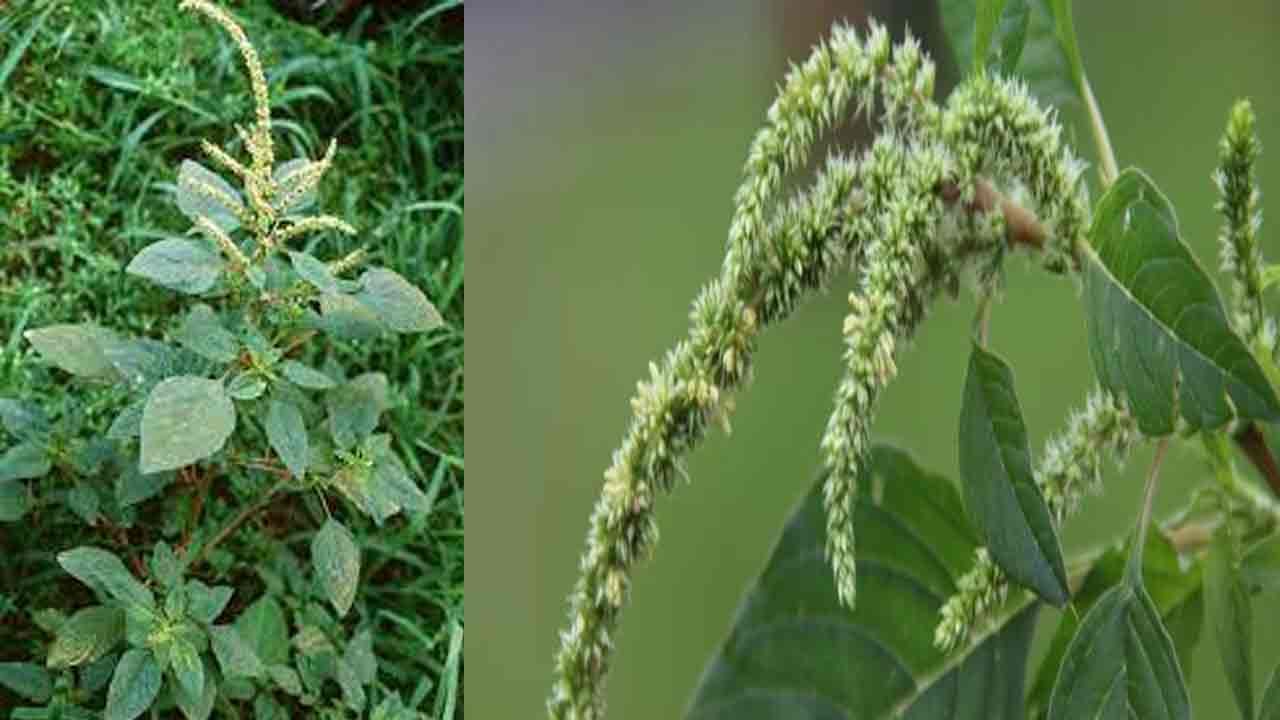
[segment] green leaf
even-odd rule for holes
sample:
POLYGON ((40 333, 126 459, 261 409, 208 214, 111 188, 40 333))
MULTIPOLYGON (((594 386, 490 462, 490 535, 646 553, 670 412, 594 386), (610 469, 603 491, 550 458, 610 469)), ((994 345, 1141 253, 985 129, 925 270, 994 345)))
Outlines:
POLYGON ((267 665, 287 664, 288 660, 289 639, 283 611, 272 595, 264 595, 248 607, 235 621, 234 626, 241 636, 249 645, 257 657, 267 665))
MULTIPOLYGON (((174 694, 175 701, 179 709, 188 720, 206 720, 210 717, 217 695, 217 685, 211 666, 204 666, 203 671, 204 679, 201 695, 193 697, 187 694, 181 685, 176 688, 174 694)), ((201 660, 202 665, 206 664, 201 660)))
POLYGON ((356 634, 347 644, 343 654, 343 659, 354 671, 360 683, 367 685, 373 683, 376 678, 377 666, 377 661, 374 653, 372 635, 370 629, 365 629, 356 634))
POLYGON ((300 410, 294 404, 278 400, 272 400, 269 407, 265 428, 271 446, 294 476, 300 478, 305 475, 309 458, 309 443, 306 426, 300 410))
POLYGON ((1186 685, 1173 642, 1142 579, 1142 553, 1140 547, 1134 547, 1121 582, 1105 592, 1088 612, 1066 651, 1050 700, 1047 720, 1073 720, 1080 717, 1113 718, 1137 717, 1146 720, 1190 720, 1191 710, 1186 685))
POLYGON ((341 448, 350 448, 372 433, 377 426, 381 413, 387 409, 389 385, 386 376, 381 373, 364 373, 326 395, 330 430, 336 444, 341 448))
POLYGON ((125 613, 118 608, 101 606, 92 606, 78 611, 65 621, 58 630, 47 657, 47 666, 56 669, 71 667, 93 662, 105 655, 124 639, 125 629, 125 613))
POLYGON ((1178 412, 1192 429, 1218 428, 1232 418, 1232 408, 1242 418, 1280 421, 1280 402, 1252 354, 1231 328, 1221 300, 1210 279, 1180 237, 1172 206, 1145 174, 1133 168, 1124 171, 1097 204, 1090 234, 1090 247, 1084 248, 1084 294, 1090 351, 1101 385, 1126 400, 1144 434, 1154 436, 1172 433, 1178 412))
POLYGON ((85 482, 81 482, 68 491, 65 497, 67 507, 87 525, 95 525, 101 517, 100 506, 100 498, 93 486, 85 482))
POLYGON ((143 474, 175 469, 189 465, 219 452, 234 429, 236 418, 234 405, 220 382, 193 376, 182 376, 161 381, 151 392, 144 409, 141 428, 141 450, 140 467, 143 474))
POLYGON ((63 569, 86 585, 126 604, 138 604, 150 609, 155 607, 154 597, 149 589, 136 580, 123 563, 115 554, 95 547, 83 546, 57 554, 57 561, 63 569))
POLYGON ((231 232, 240 226, 239 214, 244 210, 244 203, 238 191, 219 175, 193 160, 184 160, 180 166, 176 198, 177 204, 181 212, 194 222, 200 217, 207 217, 225 232, 231 232), (220 202, 193 189, 202 185, 211 187, 223 194, 228 202, 220 202))
POLYGON ((252 400, 262 396, 266 389, 267 383, 258 373, 250 371, 237 374, 227 385, 226 394, 233 399, 244 401, 252 400))
POLYGON ((302 691, 301 681, 296 671, 289 667, 282 665, 272 665, 265 668, 274 683, 288 694, 296 696, 301 695, 302 691))
POLYGON ((346 662, 342 659, 338 659, 335 666, 335 677, 341 689, 344 702, 348 708, 357 713, 363 713, 366 700, 365 694, 356 671, 346 662))
POLYGON ((1258 720, 1280 720, 1280 665, 1273 672, 1268 682, 1262 698, 1259 710, 1258 720))
POLYGON ((204 304, 196 304, 186 317, 175 336, 175 340, 195 353, 215 362, 229 363, 235 360, 239 352, 239 344, 235 336, 225 328, 211 307, 204 304))
POLYGON ((1073 79, 1077 88, 1082 90, 1084 86, 1084 70, 1075 33, 1071 5, 1071 0, 1049 0, 1054 20, 1055 35, 1064 54, 1073 79))
POLYGON ((0 425, 17 438, 21 440, 33 440, 46 434, 49 430, 49 421, 47 416, 41 408, 21 401, 4 398, 0 398, 0 425))
POLYGON ((252 646, 234 625, 217 625, 210 628, 210 634, 213 650, 224 675, 228 677, 244 677, 257 678, 263 675, 264 669, 262 661, 252 646))
POLYGON ((31 509, 31 497, 25 484, 19 481, 0 481, 0 522, 14 522, 20 519, 31 509))
POLYGON ((969 66, 975 73, 990 65, 998 68, 1005 74, 1012 74, 1016 68, 1026 37, 1029 14, 1026 0, 945 0, 942 4, 944 26, 955 47, 961 67, 969 66), (994 57, 991 53, 993 43, 998 48, 994 57))
POLYGON ((147 474, 143 474, 136 463, 131 462, 125 465, 121 470, 115 481, 115 498, 121 508, 129 507, 154 497, 162 492, 175 480, 174 472, 163 472, 147 474))
POLYGON ((185 640, 174 637, 169 648, 169 660, 172 673, 179 686, 181 692, 189 697, 199 698, 203 695, 205 678, 204 673, 204 666, 195 647, 185 640))
POLYGON ((289 251, 289 255, 293 269, 299 277, 322 293, 341 293, 341 285, 326 264, 308 253, 289 251))
POLYGON ((44 703, 50 699, 53 689, 52 677, 45 669, 33 663, 17 662, 0 662, 0 685, 7 687, 15 693, 25 698, 38 703, 44 703))
POLYGON ((1205 566, 1205 584, 1206 616, 1214 630, 1216 643, 1225 674, 1243 718, 1249 720, 1253 719, 1252 652, 1252 620, 1250 598, 1235 564, 1235 554, 1231 536, 1223 528, 1218 531, 1211 542, 1205 566))
POLYGON ((971 350, 960 418, 959 458, 966 506, 996 563, 1014 580, 1036 592, 1040 597, 1057 606, 1063 606, 1070 596, 1059 542, 1048 508, 1035 482, 1026 431, 1015 390, 1012 372, 1003 360, 974 343, 971 350))
POLYGON ((126 269, 130 274, 147 279, 160 286, 189 295, 197 295, 207 292, 213 287, 226 265, 220 256, 191 241, 183 239, 165 239, 149 245, 136 255, 126 269))
POLYGON ((357 300, 373 311, 382 322, 394 332, 403 333, 425 332, 443 326, 443 320, 437 309, 419 289, 394 272, 386 269, 378 268, 366 271, 359 280, 361 288, 355 296, 357 300))
POLYGON ((113 332, 92 324, 60 324, 26 331, 24 335, 44 360, 74 375, 98 379, 110 379, 116 377, 117 372, 107 353, 108 346, 118 341, 113 332))
POLYGON ((339 522, 330 518, 311 540, 311 558, 322 588, 340 616, 345 616, 353 604, 358 584, 360 564, 359 551, 349 531, 339 522))
POLYGON ((325 390, 336 387, 337 383, 327 375, 320 371, 293 360, 285 360, 280 364, 280 368, 286 378, 295 385, 308 389, 325 390))
POLYGON ((188 611, 191 618, 197 622, 208 624, 213 622, 223 611, 233 595, 233 588, 226 586, 219 586, 209 587, 196 578, 186 582, 186 587, 190 600, 188 611))
MULTIPOLYGON (((1204 594, 1200 563, 1192 562, 1185 567, 1176 550, 1166 536, 1153 527, 1149 529, 1143 556, 1143 581, 1172 637, 1180 665, 1188 679, 1191 673, 1191 662, 1198 643, 1204 612, 1204 594)), ((1081 586, 1072 596, 1073 612, 1063 613, 1046 654, 1035 674, 1033 684, 1028 696, 1028 709, 1037 711, 1037 718, 1046 709, 1065 653, 1081 621, 1105 591, 1119 583, 1124 576, 1126 551, 1131 543, 1123 542, 1106 549, 1089 570, 1081 586)))
POLYGON ((144 713, 153 703, 160 691, 162 678, 160 668, 149 651, 134 649, 125 653, 116 668, 109 688, 104 720, 133 720, 144 713))
POLYGON ((949 480, 923 471, 902 452, 878 445, 871 453, 870 471, 862 479, 854 520, 858 529, 857 560, 862 579, 857 606, 852 612, 840 605, 831 588, 830 571, 823 553, 826 521, 820 479, 789 520, 760 578, 744 597, 728 637, 705 671, 686 717, 700 720, 790 717, 859 719, 887 717, 904 710, 907 718, 977 718, 996 720, 1022 718, 1024 666, 1034 624, 1036 605, 1006 608, 993 633, 973 646, 947 657, 932 644, 940 605, 956 590, 955 581, 970 567, 978 538, 967 524, 959 494, 949 480))
POLYGON ((320 296, 320 305, 322 317, 321 329, 341 339, 356 340, 369 340, 377 338, 387 329, 373 310, 350 295, 334 293, 325 293, 320 296))
POLYGON ((40 478, 48 474, 53 467, 47 451, 44 447, 33 443, 24 443, 13 447, 0 456, 0 483, 7 483, 11 481, 40 478))

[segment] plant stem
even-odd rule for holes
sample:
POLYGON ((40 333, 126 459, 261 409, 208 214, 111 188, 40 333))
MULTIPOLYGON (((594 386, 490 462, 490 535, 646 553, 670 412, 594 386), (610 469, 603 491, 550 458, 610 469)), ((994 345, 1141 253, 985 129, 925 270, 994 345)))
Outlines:
POLYGON ((1087 78, 1081 74, 1081 88, 1090 117, 1091 127, 1100 158, 1102 183, 1104 188, 1110 185, 1118 175, 1118 165, 1100 109, 1087 78))
POLYGON ((267 505, 275 494, 291 479, 286 477, 278 480, 254 503, 244 508, 218 531, 210 541, 202 545, 196 554, 187 564, 187 569, 199 564, 213 548, 227 538, 234 530, 267 505))
POLYGON ((1142 509, 1137 529, 1138 534, 1135 540, 1131 567, 1136 568, 1136 572, 1141 572, 1142 562, 1142 556, 1146 535, 1150 522, 1154 496, 1158 481, 1159 472, 1172 436, 1168 434, 1159 440, 1145 486, 1142 509))

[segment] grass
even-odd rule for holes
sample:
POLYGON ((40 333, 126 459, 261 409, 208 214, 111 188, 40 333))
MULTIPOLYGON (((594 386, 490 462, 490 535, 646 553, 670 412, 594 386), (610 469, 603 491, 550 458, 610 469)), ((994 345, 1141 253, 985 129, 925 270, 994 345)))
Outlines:
MULTIPOLYGON (((320 235, 313 249, 328 258, 367 246, 374 262, 392 268, 422 288, 446 317, 447 330, 336 348, 348 367, 379 368, 389 375, 398 400, 388 419, 406 462, 434 503, 430 514, 354 526, 364 559, 360 600, 361 622, 374 624, 380 683, 432 718, 461 717, 463 610, 463 211, 462 38, 445 20, 462 10, 449 1, 387 20, 368 12, 346 27, 316 29, 279 16, 267 2, 231 4, 264 58, 275 101, 277 140, 292 153, 318 154, 331 136, 339 141, 334 168, 321 187, 321 206, 358 227, 358 236, 320 235)), ((169 198, 180 160, 198 156, 201 136, 222 143, 234 137, 227 128, 252 116, 252 101, 234 48, 223 35, 168 2, 32 0, 11 2, 0 21, 0 395, 36 398, 55 415, 77 412, 84 433, 102 433, 112 417, 114 389, 66 385, 62 376, 36 362, 21 333, 34 326, 94 320, 128 333, 159 337, 176 307, 171 295, 123 273, 124 264, 144 245, 188 226, 169 198)), ((121 537, 53 508, 42 508, 18 525, 0 525, 0 661, 40 659, 48 641, 32 613, 81 607, 88 597, 53 561, 54 552, 79 544, 111 544, 126 551, 180 536, 195 492, 180 482, 144 505, 121 537)), ((249 523, 210 558, 216 574, 236 586, 236 604, 253 600, 270 584, 273 559, 306 554, 305 536, 290 536, 308 515, 324 518, 324 510, 292 495, 249 523)), ((248 492, 233 480, 211 494, 205 513, 230 517, 248 492)), ((0 709, 20 700, 0 686, 0 709)))

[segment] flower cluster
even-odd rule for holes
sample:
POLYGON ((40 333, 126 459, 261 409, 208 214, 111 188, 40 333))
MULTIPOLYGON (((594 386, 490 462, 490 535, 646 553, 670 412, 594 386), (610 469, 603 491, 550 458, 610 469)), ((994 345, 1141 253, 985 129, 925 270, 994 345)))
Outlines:
POLYGON ((1250 102, 1242 99, 1234 105, 1230 113, 1226 132, 1220 143, 1220 162, 1212 177, 1221 197, 1214 208, 1225 218, 1220 237, 1222 267, 1233 279, 1235 316, 1233 323, 1250 346, 1261 340, 1269 350, 1275 343, 1276 331, 1274 323, 1264 312, 1262 278, 1263 260, 1257 237, 1262 221, 1259 205, 1260 193, 1255 187, 1254 166, 1262 149, 1254 131, 1255 119, 1250 102))
MULTIPOLYGON (((1096 388, 1090 395, 1083 410, 1073 414, 1065 431, 1049 440, 1041 463, 1035 474, 1038 487, 1046 502, 1055 526, 1060 527, 1075 510, 1086 493, 1097 493, 1101 488, 1101 468, 1106 455, 1122 461, 1139 437, 1136 420, 1111 394, 1096 388)), ((935 631, 935 645, 948 651, 959 645, 977 624, 1004 601, 1009 581, 983 548, 979 550, 975 564, 957 583, 957 591, 940 609, 941 619, 935 631)))

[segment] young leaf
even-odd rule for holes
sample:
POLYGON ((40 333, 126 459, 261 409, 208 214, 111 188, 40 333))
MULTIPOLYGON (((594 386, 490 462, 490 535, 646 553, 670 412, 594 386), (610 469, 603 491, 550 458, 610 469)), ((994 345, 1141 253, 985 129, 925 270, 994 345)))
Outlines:
POLYGON ((343 654, 343 659, 354 671, 360 683, 367 685, 373 683, 376 678, 377 664, 373 649, 372 635, 369 629, 365 629, 356 634, 347 644, 343 654))
POLYGON ((278 602, 270 595, 264 595, 252 604, 236 619, 234 626, 243 640, 250 646, 254 653, 264 664, 273 665, 288 663, 288 634, 284 614, 278 602))
POLYGON ((31 502, 31 497, 25 484, 19 481, 0 481, 0 522, 13 522, 19 520, 30 510, 31 502))
POLYGON ((53 685, 51 676, 45 669, 33 663, 15 662, 0 662, 0 685, 7 687, 15 693, 25 698, 38 703, 46 702, 52 697, 53 685))
POLYGON ((823 553, 826 522, 820 479, 788 522, 756 584, 745 595, 729 636, 706 668, 686 716, 700 720, 793 717, 831 718, 946 717, 1009 720, 1023 717, 1024 666, 1035 621, 1036 604, 1013 606, 996 620, 996 629, 985 640, 948 657, 932 644, 939 606, 955 591, 955 582, 971 565, 977 538, 967 524, 958 492, 949 480, 923 471, 902 452, 880 446, 871 452, 870 470, 860 484, 883 491, 860 493, 855 509, 859 568, 866 574, 853 612, 840 605, 830 586, 830 570, 823 553))
POLYGON ((169 589, 174 588, 180 579, 183 570, 181 562, 170 546, 165 541, 160 541, 155 544, 149 564, 153 576, 164 588, 169 589))
POLYGON ((213 287, 226 265, 220 256, 191 241, 183 239, 165 239, 149 245, 136 255, 126 269, 128 273, 150 280, 156 284, 189 295, 197 295, 207 292, 213 287))
POLYGON ((95 547, 83 546, 57 554, 57 560, 64 570, 91 588, 104 592, 111 597, 126 604, 138 604, 150 609, 155 607, 154 597, 149 589, 136 580, 118 557, 112 553, 95 547))
POLYGON ((1064 657, 1050 701, 1046 720, 1071 720, 1082 717, 1135 717, 1154 720, 1190 720, 1191 710, 1185 682, 1172 641, 1142 580, 1140 548, 1135 548, 1121 582, 1103 594, 1084 618, 1064 657))
POLYGON ((193 376, 181 376, 162 381, 151 392, 144 409, 141 428, 141 472, 148 473, 176 469, 196 462, 220 451, 235 427, 235 409, 221 382, 193 376))
POLYGON ((274 683, 288 694, 297 696, 302 694, 302 688, 300 679, 297 672, 292 668, 282 665, 272 665, 265 668, 274 683))
POLYGON ((286 378, 295 385, 308 389, 325 390, 336 387, 337 383, 327 375, 318 370, 293 360, 285 360, 280 364, 280 368, 286 378))
POLYGON ((241 372, 231 379, 226 388, 226 394, 236 400, 246 401, 255 399, 262 396, 266 389, 267 385, 266 381, 255 372, 241 372))
POLYGON ((169 663, 174 677, 177 681, 181 692, 189 697, 198 698, 203 695, 205 679, 203 663, 195 647, 185 639, 174 637, 170 644, 169 651, 169 663))
POLYGON ((117 607, 91 606, 77 611, 61 625, 47 655, 47 667, 59 669, 90 663, 104 656, 125 637, 125 613, 117 607))
POLYGON ((116 370, 107 354, 108 346, 118 341, 116 336, 110 331, 92 324, 60 324, 26 331, 24 335, 44 360, 74 375, 98 379, 110 379, 116 377, 116 370))
POLYGON ((308 253, 291 251, 289 255, 293 268, 299 277, 322 293, 340 293, 341 289, 338 279, 333 275, 326 264, 308 253))
POLYGON ((335 677, 343 694, 343 700, 347 707, 356 713, 363 713, 366 699, 363 687, 355 670, 344 660, 340 658, 335 662, 335 677))
POLYGON ((33 440, 46 434, 49 430, 49 422, 47 416, 42 409, 37 406, 24 402, 0 397, 0 425, 20 440, 33 440))
POLYGON ((959 464, 964 483, 966 507, 976 523, 994 560, 1016 581, 1034 590, 1040 597, 1057 606, 1062 606, 1070 597, 1059 543, 1048 508, 1035 482, 1025 427, 1015 392, 1012 373, 1003 360, 974 343, 972 347, 960 418, 959 464))
POLYGON ((1252 652, 1252 621, 1250 597, 1241 580, 1239 569, 1235 566, 1232 540, 1229 534, 1220 530, 1211 542, 1205 568, 1206 610, 1210 623, 1213 628, 1220 658, 1241 715, 1246 720, 1253 719, 1252 652))
POLYGON ((125 653, 116 667, 109 689, 104 720, 133 720, 143 714, 152 704, 159 693, 162 679, 161 670, 151 653, 145 650, 133 649, 125 653))
POLYGON ((176 198, 177 204, 181 212, 193 222, 200 217, 207 217, 225 232, 231 232, 240 226, 240 215, 244 209, 243 201, 238 191, 219 175, 193 160, 184 160, 180 166, 176 198), (221 202, 198 190, 200 186, 210 187, 221 194, 227 202, 221 202))
POLYGON ((369 435, 377 426, 380 415, 388 406, 388 381, 383 373, 364 373, 326 395, 330 430, 336 444, 341 448, 350 448, 369 435))
POLYGON ((358 549, 349 531, 339 522, 330 518, 314 536, 311 545, 312 561, 323 589, 340 616, 345 616, 353 604, 358 583, 360 562, 358 549))
POLYGON ((1154 436, 1172 433, 1178 412, 1192 429, 1215 429, 1231 419, 1233 409, 1242 418, 1280 421, 1280 402, 1252 354, 1231 328, 1221 300, 1210 279, 1179 236, 1173 208, 1148 177, 1132 167, 1124 171, 1097 204, 1090 233, 1090 247, 1084 248, 1084 294, 1090 351, 1100 384, 1127 401, 1143 433, 1154 436))
POLYGON ((380 320, 394 332, 403 333, 425 332, 443 326, 443 320, 436 308, 419 289, 394 272, 386 269, 378 268, 365 272, 360 279, 361 290, 354 297, 375 313, 380 320))
POLYGON ((197 304, 186 317, 175 337, 178 342, 197 354, 218 363, 230 363, 238 356, 239 344, 235 336, 223 326, 211 307, 204 304, 197 304))
POLYGON ((253 648, 242 636, 234 625, 215 625, 210 628, 210 634, 213 650, 224 675, 228 677, 244 677, 257 678, 262 676, 264 669, 262 662, 253 648))
POLYGON ((299 478, 304 477, 309 458, 309 444, 306 426, 302 414, 294 404, 278 400, 272 400, 269 407, 266 423, 266 431, 270 444, 293 475, 299 478))
POLYGON ((197 622, 206 624, 211 623, 222 613, 233 594, 233 589, 228 586, 219 586, 209 587, 196 578, 186 582, 186 589, 190 599, 188 610, 191 619, 197 622))
POLYGON ((33 443, 24 443, 13 447, 0 456, 0 483, 6 483, 14 481, 39 478, 48 474, 53 467, 47 451, 44 447, 33 443))

